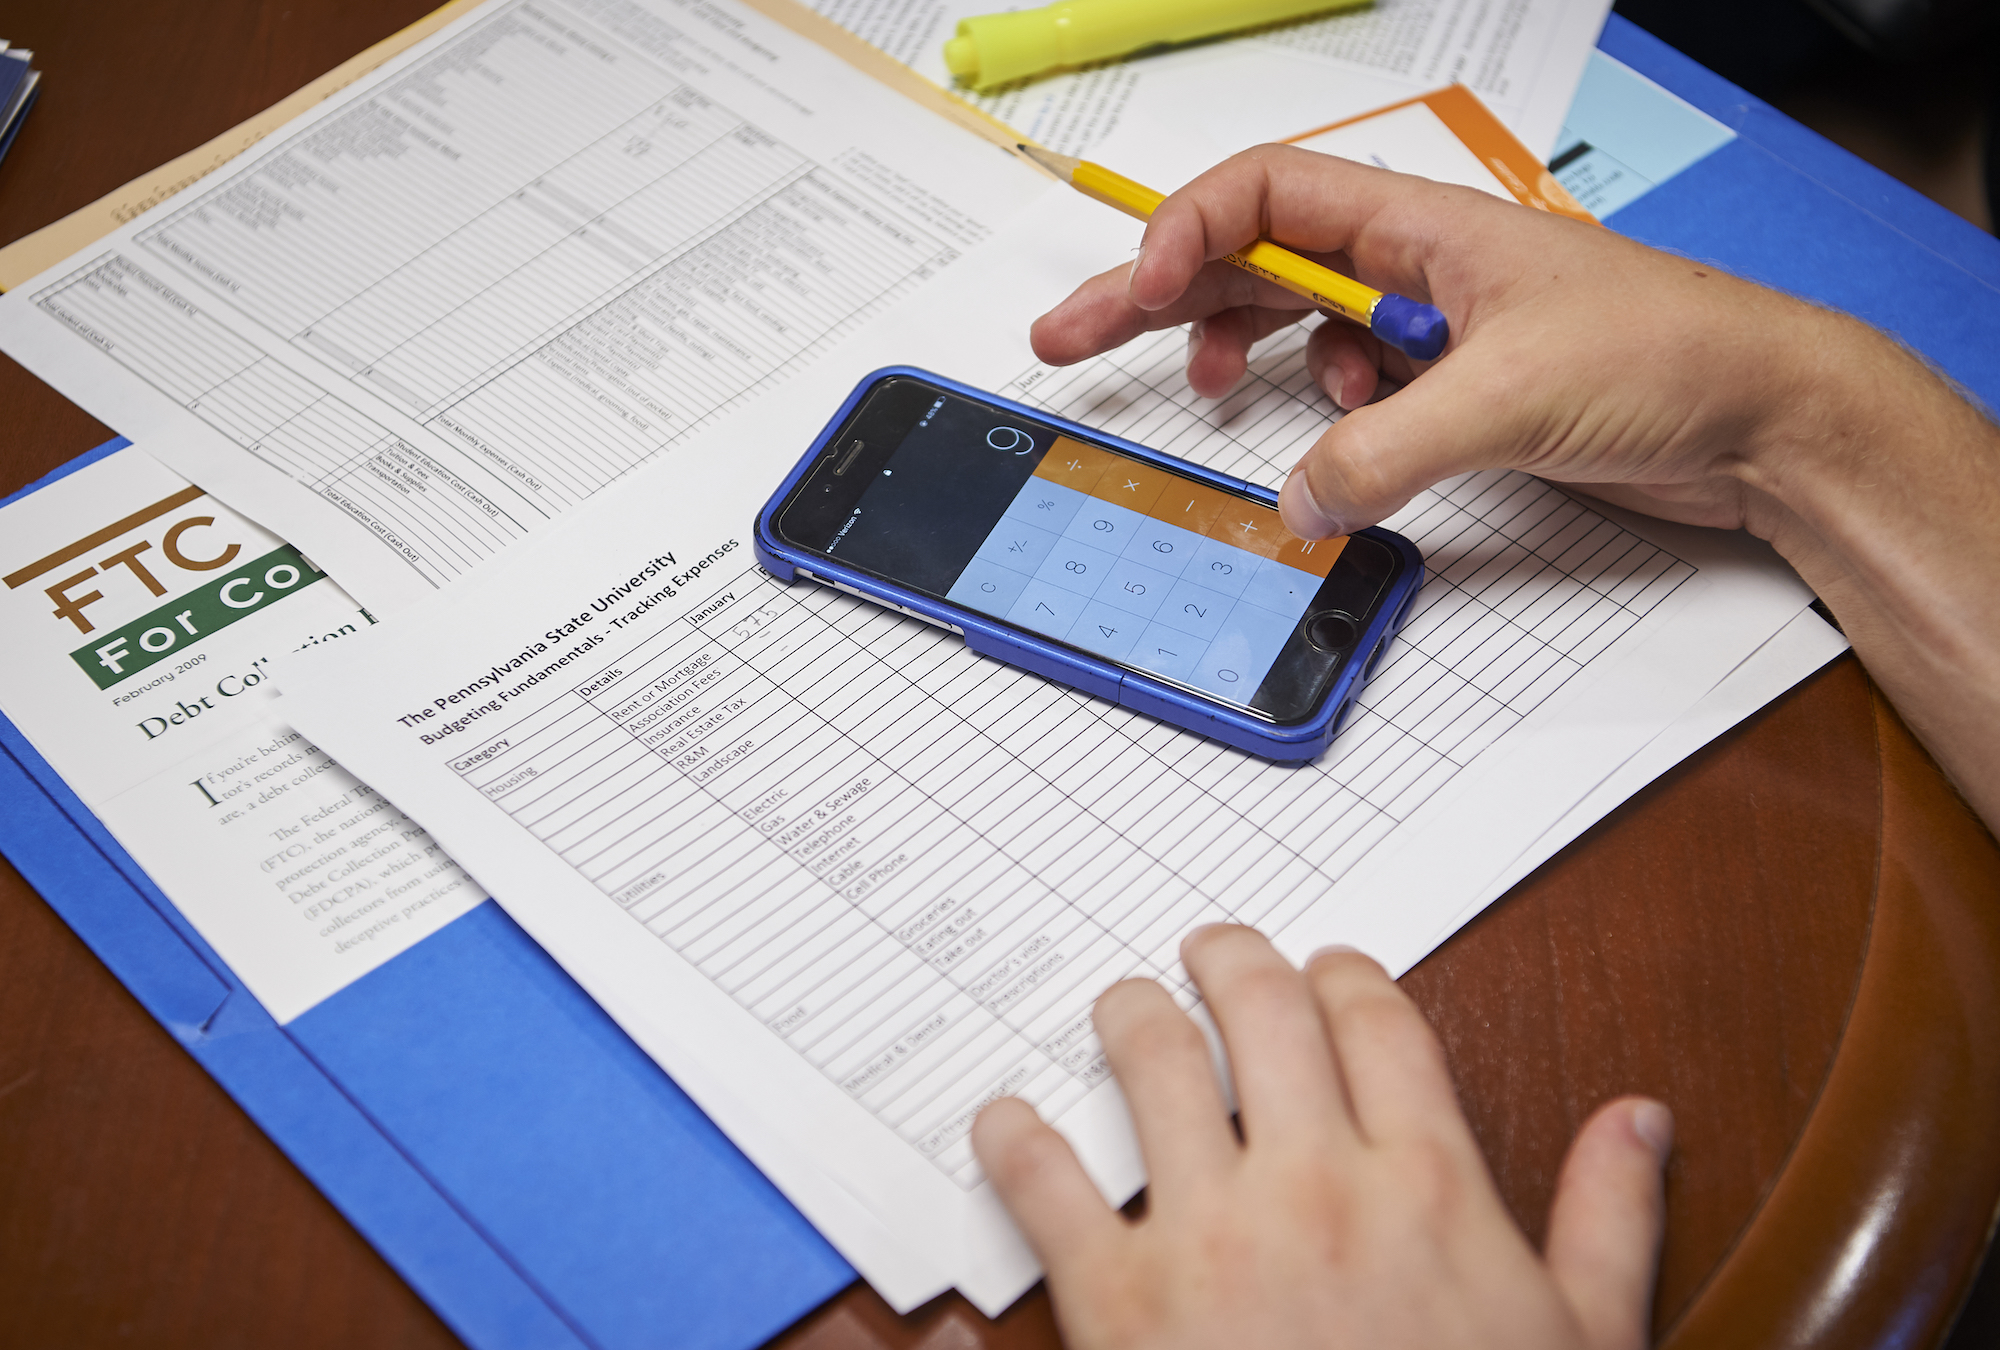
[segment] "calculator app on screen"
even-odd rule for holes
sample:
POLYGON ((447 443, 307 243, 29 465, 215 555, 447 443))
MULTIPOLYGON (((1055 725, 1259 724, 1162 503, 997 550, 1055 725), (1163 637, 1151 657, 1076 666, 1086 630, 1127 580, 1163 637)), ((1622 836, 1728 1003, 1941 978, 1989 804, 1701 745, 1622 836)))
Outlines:
POLYGON ((1286 645, 1342 550, 1345 539, 1302 540, 1285 530, 1276 510, 1110 452, 1058 435, 948 591, 948 599, 1099 655, 1238 702, 1247 702, 1286 645))

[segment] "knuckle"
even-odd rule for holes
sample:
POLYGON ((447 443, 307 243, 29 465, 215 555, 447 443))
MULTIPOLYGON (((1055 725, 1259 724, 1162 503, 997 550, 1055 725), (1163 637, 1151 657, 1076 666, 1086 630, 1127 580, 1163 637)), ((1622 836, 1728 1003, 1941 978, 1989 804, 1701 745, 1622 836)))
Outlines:
POLYGON ((1420 1136, 1400 1141, 1384 1149, 1384 1163, 1395 1180, 1399 1193, 1407 1197, 1412 1213, 1443 1230, 1455 1224, 1467 1205, 1471 1190, 1458 1153, 1441 1140, 1420 1136))
POLYGON ((1297 973, 1284 965, 1261 963, 1233 973, 1212 996, 1214 1001, 1226 1002, 1240 1009, 1268 1015, 1298 1005, 1301 990, 1297 973))
POLYGON ((1284 1173, 1285 1184, 1276 1190, 1275 1199, 1286 1231, 1297 1235, 1312 1247, 1322 1268, 1337 1269, 1353 1257, 1359 1244, 1366 1239, 1366 1223, 1352 1178, 1317 1157, 1293 1160, 1284 1173))
POLYGON ((1091 1292, 1084 1320, 1090 1331, 1078 1341, 1092 1346, 1133 1347, 1159 1344, 1171 1329, 1168 1324, 1174 1301, 1145 1270, 1130 1263, 1122 1263, 1112 1272, 1099 1272, 1097 1287, 1091 1292))
POLYGON ((1434 1035, 1415 1009, 1401 999, 1373 992, 1344 1000, 1334 1011, 1343 1038, 1395 1050, 1400 1055, 1416 1054, 1427 1055, 1436 1044, 1434 1035))

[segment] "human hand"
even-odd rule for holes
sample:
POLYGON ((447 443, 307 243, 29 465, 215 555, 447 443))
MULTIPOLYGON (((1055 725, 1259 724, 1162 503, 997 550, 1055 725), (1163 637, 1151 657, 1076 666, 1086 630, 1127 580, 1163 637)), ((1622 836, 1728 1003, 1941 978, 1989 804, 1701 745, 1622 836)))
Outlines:
POLYGON ((1745 524, 1757 504, 1738 471, 1768 440, 1764 426, 1794 385, 1809 377, 1831 316, 1698 263, 1651 250, 1610 231, 1453 187, 1287 146, 1264 146, 1236 155, 1170 196, 1150 218, 1138 260, 1092 279, 1035 324, 1030 337, 1041 360, 1065 365, 1119 345, 1146 330, 1193 323, 1187 376, 1198 393, 1219 398, 1241 377, 1251 343, 1314 312, 1302 298, 1218 260, 1260 236, 1272 239, 1380 288, 1438 305, 1451 321, 1452 343, 1438 362, 1415 363, 1355 325, 1330 319, 1313 330, 1306 351, 1312 378, 1349 414, 1312 446, 1280 496, 1286 525, 1304 537, 1322 537, 1381 521, 1430 484, 1465 471, 1515 467, 1669 519, 1728 528, 1745 524), (1383 375, 1407 386, 1371 405, 1383 375))
POLYGON ((995 1188, 1044 1264, 1058 1322, 1072 1350, 1162 1350, 1199 1347, 1420 1347, 1629 1350, 1645 1345, 1662 1218, 1661 1166, 1671 1145, 1672 1118, 1659 1103, 1625 1097, 1600 1109, 1577 1136, 1561 1174, 1544 1257, 1534 1252, 1503 1206, 1457 1101, 1439 1042, 1413 1004, 1373 961, 1352 951, 1321 953, 1298 972, 1252 929, 1217 924, 1194 932, 1181 949, 1226 1042, 1240 1105, 1241 1140, 1232 1127, 1203 1035, 1156 982, 1132 980, 1112 987, 1096 1003, 1096 1027, 1130 1106, 1150 1179, 1145 1217, 1130 1223, 1107 1205, 1063 1139, 1018 1099, 996 1101, 974 1122, 973 1145, 995 1188))

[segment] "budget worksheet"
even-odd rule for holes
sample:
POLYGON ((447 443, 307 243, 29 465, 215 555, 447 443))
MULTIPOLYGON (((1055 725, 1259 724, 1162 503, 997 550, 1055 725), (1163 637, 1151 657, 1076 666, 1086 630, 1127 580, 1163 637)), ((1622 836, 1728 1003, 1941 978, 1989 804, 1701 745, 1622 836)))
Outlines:
POLYGON ((806 366, 883 305, 924 285, 1047 185, 1044 179, 750 9, 705 0, 493 0, 319 106, 228 168, 0 299, 0 347, 173 468, 284 535, 379 614, 461 576, 645 461, 806 366))
MULTIPOLYGON (((1273 338, 1229 398, 1199 399, 1181 377, 1186 337, 1174 329, 1061 371, 1027 351, 1028 322, 1079 278, 1130 246, 1137 227, 1068 196, 1039 202, 989 245, 988 266, 947 279, 790 388, 653 465, 462 586, 384 625, 349 653, 296 659, 280 674, 288 716, 425 824, 785 1188, 829 1178, 901 1246, 992 1311, 1032 1283, 1036 1267, 987 1187, 967 1135, 979 1108, 1003 1093, 1028 1099, 1072 1139, 1107 1195, 1121 1200, 1142 1182, 1139 1157, 1088 1017, 1094 996, 1117 978, 1154 977, 1196 1008, 1177 945, 1194 924, 1228 918, 1271 930, 1294 957, 1323 941, 1352 941, 1401 972, 1450 932, 1501 874, 1800 613, 1810 595, 1754 540, 1639 521, 1518 473, 1483 474, 1437 485, 1388 522, 1424 549, 1430 579, 1333 749, 1308 766, 1277 767, 970 653, 958 636, 812 584, 781 585, 754 565, 750 517, 856 381, 874 367, 906 360, 1273 487, 1335 414, 1305 372, 1301 331, 1273 338)), ((800 1205, 846 1251, 842 1229, 805 1198, 800 1205)))

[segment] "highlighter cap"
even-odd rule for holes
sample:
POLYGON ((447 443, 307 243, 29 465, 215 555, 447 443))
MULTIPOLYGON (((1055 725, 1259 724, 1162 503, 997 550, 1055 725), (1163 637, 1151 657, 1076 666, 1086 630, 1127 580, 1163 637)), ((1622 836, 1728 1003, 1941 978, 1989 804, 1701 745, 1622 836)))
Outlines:
POLYGON ((982 91, 1071 63, 1053 7, 1045 9, 979 15, 960 20, 954 37, 945 44, 946 63, 952 74, 982 91))
POLYGON ((1185 43, 1228 32, 1366 4, 1369 0, 1058 0, 1042 7, 967 17, 959 22, 955 37, 946 44, 946 60, 950 73, 981 91, 1051 70, 1119 57, 1152 47, 1185 43))
POLYGON ((1369 328, 1379 338, 1416 360, 1434 360, 1441 354, 1449 338, 1448 320, 1436 307, 1394 294, 1384 294, 1371 310, 1369 328))

